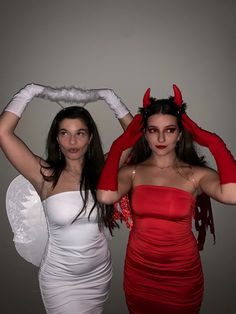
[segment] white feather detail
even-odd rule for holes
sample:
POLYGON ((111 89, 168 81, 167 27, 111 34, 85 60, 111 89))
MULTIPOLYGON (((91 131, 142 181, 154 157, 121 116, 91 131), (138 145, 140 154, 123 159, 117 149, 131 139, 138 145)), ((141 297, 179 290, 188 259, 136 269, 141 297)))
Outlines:
POLYGON ((100 97, 96 89, 85 90, 85 89, 74 87, 66 87, 54 88, 47 86, 49 87, 45 87, 43 91, 37 97, 48 99, 52 101, 60 101, 69 102, 82 103, 86 103, 96 101, 100 99, 100 97))

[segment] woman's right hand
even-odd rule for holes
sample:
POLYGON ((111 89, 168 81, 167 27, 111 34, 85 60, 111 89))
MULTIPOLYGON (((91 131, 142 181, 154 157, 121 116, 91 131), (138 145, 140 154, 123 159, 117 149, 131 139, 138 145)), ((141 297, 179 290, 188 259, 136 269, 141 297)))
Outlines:
POLYGON ((27 103, 33 99, 33 97, 38 96, 44 90, 44 86, 39 85, 35 84, 28 84, 16 94, 13 98, 9 103, 4 111, 0 117, 0 145, 2 150, 8 159, 15 168, 26 178, 32 183, 39 193, 42 184, 43 179, 40 170, 40 163, 39 159, 15 133, 16 127, 23 112, 27 105, 27 103))
POLYGON ((97 89, 95 90, 99 96, 99 98, 105 101, 113 112, 115 113, 115 115, 118 119, 122 119, 123 118, 129 113, 129 109, 127 107, 116 94, 112 89, 107 89, 103 88, 105 89, 97 89))
POLYGON ((18 92, 16 93, 12 99, 8 104, 5 109, 5 111, 8 111, 13 113, 19 117, 21 117, 21 116, 25 109, 28 103, 36 96, 40 95, 43 91, 45 87, 45 86, 40 85, 31 83, 32 84, 28 84, 18 92))

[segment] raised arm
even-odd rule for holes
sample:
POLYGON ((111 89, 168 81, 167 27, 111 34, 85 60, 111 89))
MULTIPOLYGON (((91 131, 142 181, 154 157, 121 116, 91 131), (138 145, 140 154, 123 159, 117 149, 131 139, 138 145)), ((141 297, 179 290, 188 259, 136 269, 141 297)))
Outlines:
POLYGON ((103 99, 114 113, 116 117, 119 121, 123 129, 125 130, 131 122, 133 118, 127 107, 112 89, 98 89, 96 90, 100 98, 103 99))
POLYGON ((32 153, 22 140, 18 138, 15 134, 15 130, 18 123, 27 105, 34 97, 38 95, 43 91, 44 87, 39 85, 31 84, 27 85, 16 94, 15 95, 6 107, 0 117, 0 144, 1 148, 7 157, 14 167, 28 179, 38 189, 40 184, 41 178, 40 171, 39 158, 32 153))
MULTIPOLYGON (((201 128, 184 112, 182 115, 182 121, 185 128, 188 131, 192 134, 193 138, 198 144, 208 148, 212 154, 215 159, 217 166, 218 174, 212 170, 208 169, 203 170, 199 182, 200 188, 208 195, 214 199, 220 202, 228 204, 236 204, 236 163, 232 155, 221 138, 217 135, 213 133, 207 131, 201 128)), ((183 102, 181 93, 177 86, 173 85, 174 92, 175 96, 175 103, 181 108, 183 102)))
POLYGON ((27 85, 16 94, 9 103, 1 115, 0 120, 0 144, 2 149, 6 156, 16 169, 26 177, 35 187, 38 191, 43 179, 40 170, 39 157, 34 155, 21 139, 18 138, 15 134, 15 130, 20 118, 29 102, 36 96, 54 101, 59 101, 61 100, 70 102, 75 101, 78 103, 85 103, 98 100, 100 96, 96 92, 92 92, 89 90, 84 90, 77 88, 53 88, 49 86, 45 86, 33 84, 27 85))
POLYGON ((97 189, 97 197, 99 201, 105 204, 109 204, 114 203, 119 200, 122 196, 128 192, 131 187, 131 168, 127 167, 122 168, 120 172, 118 178, 119 165, 120 159, 123 151, 133 146, 142 135, 141 128, 141 122, 142 118, 140 114, 137 114, 129 125, 125 132, 119 137, 114 141, 109 152, 106 162, 101 175, 99 181, 97 189))
POLYGON ((207 194, 214 199, 220 202, 230 204, 236 204, 236 163, 232 155, 221 138, 215 134, 202 129, 195 124, 185 113, 183 116, 183 123, 185 128, 192 134, 195 141, 199 144, 208 148, 212 154, 216 162, 218 173, 208 170, 203 171, 203 174, 199 182, 200 188, 207 194))

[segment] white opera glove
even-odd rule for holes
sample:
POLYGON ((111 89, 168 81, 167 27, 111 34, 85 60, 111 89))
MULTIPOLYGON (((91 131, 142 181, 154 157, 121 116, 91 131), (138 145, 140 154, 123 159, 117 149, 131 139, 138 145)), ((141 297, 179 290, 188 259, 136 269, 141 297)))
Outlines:
POLYGON ((8 104, 5 109, 5 111, 8 111, 13 113, 19 117, 21 117, 21 116, 25 109, 28 103, 36 96, 37 96, 42 93, 45 87, 43 86, 31 83, 27 85, 17 93, 16 93, 12 99, 8 104))
POLYGON ((97 89, 95 90, 99 96, 99 98, 104 100, 115 114, 115 116, 119 119, 123 118, 123 117, 129 113, 129 111, 127 107, 115 93, 112 89, 97 89))
POLYGON ((55 88, 47 86, 39 96, 39 97, 53 101, 57 101, 56 102, 60 101, 69 102, 82 103, 86 103, 96 101, 100 99, 100 97, 97 92, 96 90, 92 89, 93 90, 88 90, 77 87, 63 87, 55 88))

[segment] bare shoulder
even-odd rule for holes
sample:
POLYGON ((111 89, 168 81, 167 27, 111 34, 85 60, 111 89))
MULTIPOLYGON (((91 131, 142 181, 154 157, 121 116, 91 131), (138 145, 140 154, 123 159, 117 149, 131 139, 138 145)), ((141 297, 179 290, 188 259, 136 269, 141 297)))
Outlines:
POLYGON ((119 175, 123 177, 132 177, 132 176, 136 169, 136 165, 125 165, 121 167, 119 171, 119 175))
POLYGON ((194 176, 197 181, 199 181, 204 178, 209 177, 214 177, 218 176, 217 170, 216 172, 214 169, 208 167, 196 166, 191 166, 191 168, 193 172, 194 176))

